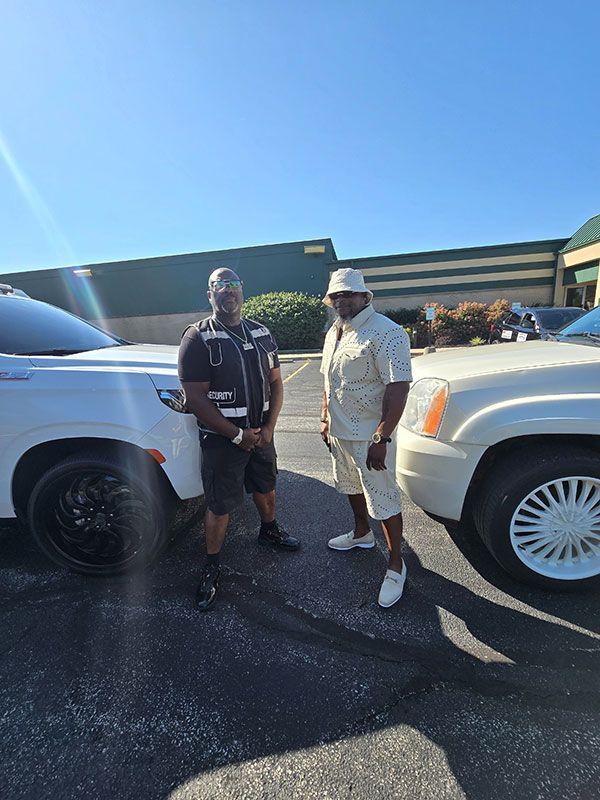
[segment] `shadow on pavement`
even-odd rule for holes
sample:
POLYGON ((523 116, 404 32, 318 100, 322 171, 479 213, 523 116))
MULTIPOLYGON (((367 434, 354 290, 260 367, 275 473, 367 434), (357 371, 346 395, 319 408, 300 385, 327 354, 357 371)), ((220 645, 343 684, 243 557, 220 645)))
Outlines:
MULTIPOLYGON (((322 481, 282 471, 278 490, 283 523, 303 538, 304 550, 297 554, 264 551, 256 543, 256 515, 249 501, 234 515, 224 554, 225 579, 216 611, 200 616, 192 606, 200 548, 199 528, 183 536, 151 571, 131 578, 91 580, 55 570, 35 554, 16 526, 9 526, 0 539, 0 598, 3 627, 0 740, 0 789, 9 797, 217 797, 297 797, 303 771, 315 771, 338 787, 337 797, 416 797, 418 767, 409 767, 415 731, 439 748, 464 796, 477 799, 591 797, 597 790, 596 727, 600 642, 587 634, 495 603, 421 566, 418 553, 406 549, 410 583, 401 604, 384 613, 374 602, 386 562, 382 550, 336 554, 324 546, 329 534, 346 521, 344 500, 322 481), (270 757, 258 784, 252 784, 247 763, 270 757), (275 770, 275 756, 293 760, 299 776, 275 770), (415 791, 400 792, 398 785, 407 776, 415 791), (568 748, 569 770, 555 769, 568 748), (344 748, 341 763, 329 747, 330 742, 344 748)), ((565 597, 562 618, 568 619, 571 598, 565 597)))

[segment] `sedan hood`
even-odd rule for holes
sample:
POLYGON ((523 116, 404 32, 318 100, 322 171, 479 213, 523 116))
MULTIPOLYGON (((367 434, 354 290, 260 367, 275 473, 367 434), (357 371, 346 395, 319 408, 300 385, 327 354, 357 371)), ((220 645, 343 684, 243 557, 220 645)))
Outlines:
POLYGON ((600 347, 573 343, 536 340, 537 341, 449 349, 416 358, 413 362, 414 381, 426 377, 437 377, 449 380, 491 374, 547 367, 563 364, 600 363, 600 347))

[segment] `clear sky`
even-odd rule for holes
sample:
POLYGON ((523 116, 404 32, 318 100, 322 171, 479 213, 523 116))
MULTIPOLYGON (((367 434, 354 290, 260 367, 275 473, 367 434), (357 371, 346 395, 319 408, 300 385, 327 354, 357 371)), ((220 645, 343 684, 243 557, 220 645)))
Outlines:
POLYGON ((341 258, 569 236, 591 216, 600 213, 600 124, 598 39, 600 6, 597 2, 442 0, 421 3, 389 0, 212 0, 1 0, 0 21, 0 272, 198 251, 330 236, 341 258))

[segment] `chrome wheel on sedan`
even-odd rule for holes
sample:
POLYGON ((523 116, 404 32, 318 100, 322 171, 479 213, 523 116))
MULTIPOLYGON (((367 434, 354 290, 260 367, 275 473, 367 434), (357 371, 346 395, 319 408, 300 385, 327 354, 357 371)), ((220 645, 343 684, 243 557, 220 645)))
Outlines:
POLYGON ((474 521, 481 538, 500 565, 517 580, 550 589, 567 591, 600 584, 600 458, 594 450, 567 443, 565 437, 556 437, 554 443, 520 443, 496 460, 479 488, 474 507, 474 521))
POLYGON ((528 494, 517 508, 512 518, 510 528, 510 539, 516 555, 527 567, 544 576, 561 580, 579 580, 597 575, 600 571, 600 480, 591 477, 575 476, 547 482, 528 494))

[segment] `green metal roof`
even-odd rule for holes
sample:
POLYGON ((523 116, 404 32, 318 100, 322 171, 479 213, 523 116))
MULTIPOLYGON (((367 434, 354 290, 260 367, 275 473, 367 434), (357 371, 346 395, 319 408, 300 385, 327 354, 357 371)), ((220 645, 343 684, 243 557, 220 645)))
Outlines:
POLYGON ((587 221, 584 225, 580 227, 560 252, 567 252, 600 240, 600 213, 587 221))

